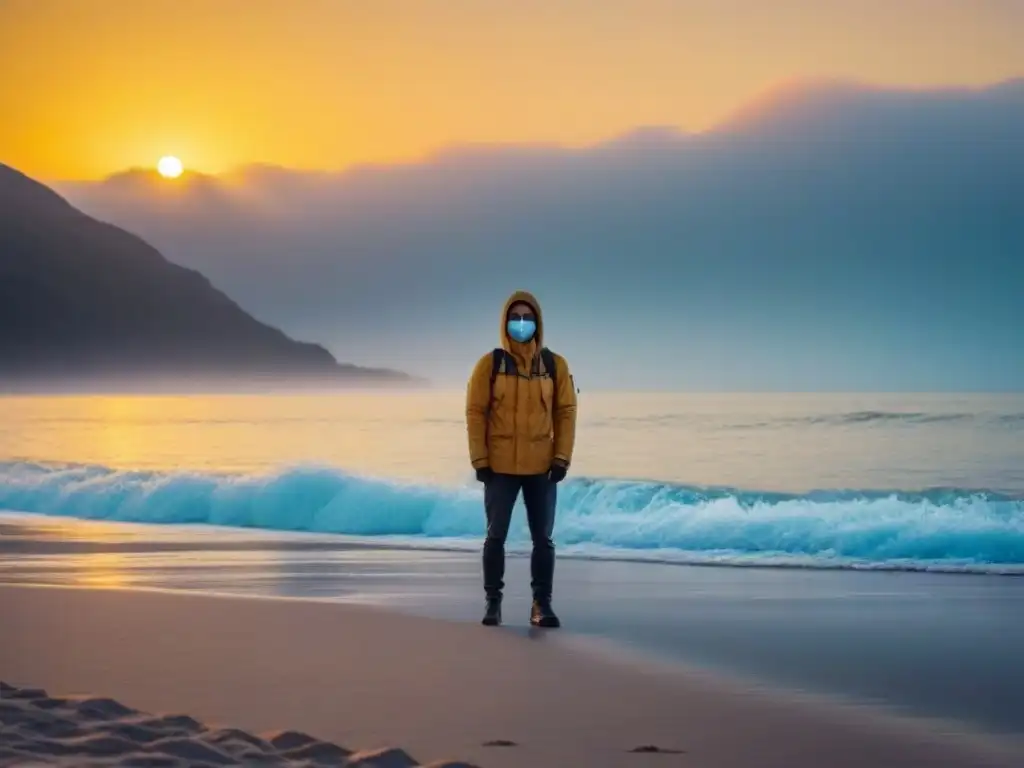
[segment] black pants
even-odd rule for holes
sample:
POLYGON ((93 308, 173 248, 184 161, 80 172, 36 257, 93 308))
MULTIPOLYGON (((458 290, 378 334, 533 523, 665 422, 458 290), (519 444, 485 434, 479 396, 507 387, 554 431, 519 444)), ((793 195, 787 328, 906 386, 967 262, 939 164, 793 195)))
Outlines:
POLYGON ((504 547, 510 524, 514 505, 521 489, 523 496, 533 547, 531 561, 531 586, 534 598, 550 600, 552 592, 555 550, 552 538, 555 517, 557 486, 549 480, 546 474, 534 475, 513 475, 496 473, 485 486, 485 508, 487 520, 487 531, 483 549, 483 569, 485 594, 490 598, 500 598, 504 587, 505 552, 504 547))

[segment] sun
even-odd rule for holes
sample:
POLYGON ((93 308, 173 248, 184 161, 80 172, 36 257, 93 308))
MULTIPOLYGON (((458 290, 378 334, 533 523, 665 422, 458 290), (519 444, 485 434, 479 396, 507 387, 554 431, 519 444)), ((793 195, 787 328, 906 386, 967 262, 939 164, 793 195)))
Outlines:
POLYGON ((183 170, 183 164, 177 157, 171 156, 164 156, 158 161, 157 168, 160 175, 166 178, 176 178, 182 174, 183 170))

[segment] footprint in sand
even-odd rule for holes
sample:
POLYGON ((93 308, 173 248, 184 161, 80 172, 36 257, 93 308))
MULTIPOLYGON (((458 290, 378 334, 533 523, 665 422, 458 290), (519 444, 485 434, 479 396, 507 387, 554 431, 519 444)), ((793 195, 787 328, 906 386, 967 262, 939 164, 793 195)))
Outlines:
POLYGON ((631 753, 643 753, 666 754, 685 754, 685 750, 659 747, 655 745, 641 745, 628 750, 631 753))

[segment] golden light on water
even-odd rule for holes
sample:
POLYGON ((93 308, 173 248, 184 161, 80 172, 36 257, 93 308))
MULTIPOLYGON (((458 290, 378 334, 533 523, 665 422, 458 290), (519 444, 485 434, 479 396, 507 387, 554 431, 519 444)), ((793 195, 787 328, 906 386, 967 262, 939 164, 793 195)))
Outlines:
POLYGON ((86 551, 79 551, 77 546, 65 551, 35 553, 20 559, 20 567, 13 558, 4 563, 4 575, 15 575, 14 582, 20 582, 101 588, 122 588, 139 585, 139 565, 147 563, 153 558, 147 557, 143 560, 118 550, 126 546, 131 550, 133 542, 141 542, 152 536, 147 529, 96 521, 57 517, 45 517, 32 520, 10 530, 5 530, 1 534, 12 539, 23 538, 27 553, 31 551, 34 542, 72 542, 85 545, 86 551))
POLYGON ((398 396, 383 394, 303 396, 259 396, 95 395, 56 397, 25 397, 0 399, 0 453, 43 462, 68 462, 129 471, 228 473, 277 473, 284 467, 328 464, 348 471, 418 481, 426 476, 459 483, 463 478, 464 429, 458 420, 461 392, 398 396), (424 458, 423 444, 432 445, 432 451, 424 458), (438 413, 451 414, 451 421, 436 418, 438 413))
POLYGON ((129 576, 130 569, 124 555, 113 552, 105 552, 86 555, 78 558, 76 562, 78 569, 76 583, 81 586, 112 588, 121 588, 129 586, 133 583, 129 576))

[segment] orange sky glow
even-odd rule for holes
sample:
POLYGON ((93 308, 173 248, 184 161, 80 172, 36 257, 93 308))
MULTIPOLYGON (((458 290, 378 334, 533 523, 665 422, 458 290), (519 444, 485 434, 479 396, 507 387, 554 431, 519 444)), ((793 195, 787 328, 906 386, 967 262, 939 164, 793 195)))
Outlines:
POLYGON ((180 157, 188 168, 215 174, 252 161, 302 168, 339 169, 358 163, 408 161, 450 144, 469 142, 553 142, 573 146, 594 143, 643 125, 671 125, 690 130, 705 130, 766 89, 793 80, 842 78, 893 86, 983 85, 1024 74, 1024 1, 995 0, 630 0, 623 2, 431 0, 0 0, 0 161, 42 179, 96 179, 129 167, 152 167, 163 154, 180 157))

